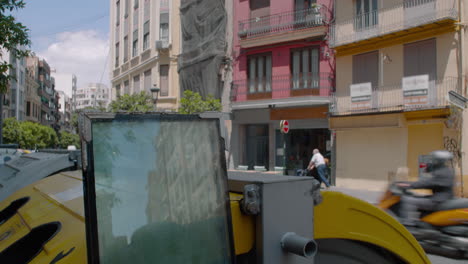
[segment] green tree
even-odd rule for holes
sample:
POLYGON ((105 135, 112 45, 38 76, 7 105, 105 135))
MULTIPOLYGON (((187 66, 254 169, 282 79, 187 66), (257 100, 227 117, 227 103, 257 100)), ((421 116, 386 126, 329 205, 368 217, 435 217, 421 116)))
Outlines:
POLYGON ((73 113, 71 117, 70 124, 75 131, 76 133, 78 130, 78 118, 79 112, 74 112, 76 113, 73 113))
MULTIPOLYGON (((34 149, 37 147, 39 148, 38 144, 39 140, 38 135, 39 126, 41 125, 31 122, 24 122, 20 124, 21 130, 21 136, 19 142, 18 142, 22 148, 30 149, 34 149)), ((46 146, 42 146, 43 149, 46 146)))
POLYGON ((76 134, 72 134, 65 131, 61 131, 59 135, 59 141, 58 146, 61 148, 66 149, 68 146, 73 145, 78 148, 80 148, 80 139, 78 135, 76 134))
POLYGON ((55 148, 58 142, 58 138, 56 132, 50 127, 35 123, 27 121, 20 123, 21 131, 21 135, 19 143, 22 148, 33 149, 38 148, 36 149, 47 148, 55 148))
POLYGON ((117 100, 112 101, 109 106, 109 110, 112 112, 126 111, 127 112, 150 112, 153 108, 152 97, 145 92, 130 95, 126 94, 118 97, 117 100))
MULTIPOLYGON (((30 51, 19 49, 19 47, 29 46, 30 42, 28 34, 28 30, 25 26, 18 22, 12 14, 13 11, 24 8, 26 3, 22 0, 2 0, 0 3, 0 47, 4 48, 0 50, 0 59, 2 59, 4 51, 9 52, 18 59, 28 55, 30 51)), ((3 141, 2 131, 3 127, 3 110, 4 94, 7 92, 9 83, 15 77, 9 74, 9 70, 14 67, 8 62, 10 61, 0 60, 0 145, 3 141)))
POLYGON ((3 124, 4 134, 4 139, 5 143, 19 144, 20 147, 28 149, 53 148, 57 146, 58 140, 56 132, 50 127, 28 121, 23 122, 19 122, 14 118, 7 118, 3 124))
POLYGON ((46 126, 40 125, 39 129, 39 133, 40 137, 39 136, 40 141, 39 142, 44 144, 46 146, 43 148, 52 148, 56 147, 58 142, 58 138, 56 133, 55 130, 48 126, 46 126))
POLYGON ((181 105, 179 109, 179 113, 184 114, 191 114, 204 112, 211 111, 221 111, 222 107, 221 103, 219 99, 215 99, 212 95, 208 95, 204 101, 199 93, 190 91, 191 90, 187 90, 183 93, 183 97, 181 99, 181 105))
POLYGON ((22 131, 21 132, 20 122, 19 122, 14 118, 8 118, 4 120, 3 124, 3 128, 4 132, 3 135, 4 143, 9 144, 19 144, 20 142, 21 135, 22 131))

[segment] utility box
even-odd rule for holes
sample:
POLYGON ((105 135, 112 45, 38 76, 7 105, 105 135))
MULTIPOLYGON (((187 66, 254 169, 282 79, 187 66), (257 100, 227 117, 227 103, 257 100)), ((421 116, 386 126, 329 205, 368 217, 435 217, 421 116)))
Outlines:
POLYGON ((230 171, 228 175, 228 182, 229 190, 233 192, 244 192, 244 206, 246 211, 256 207, 251 204, 257 202, 256 223, 256 243, 257 263, 268 264, 309 264, 314 263, 314 256, 317 250, 316 245, 313 239, 314 227, 313 229, 314 217, 313 210, 315 205, 320 199, 319 183, 313 177, 293 177, 264 174, 248 174, 236 171, 230 171), (290 252, 282 246, 282 241, 286 235, 293 233, 303 238, 304 244, 299 247, 304 247, 306 256, 301 256, 290 252))

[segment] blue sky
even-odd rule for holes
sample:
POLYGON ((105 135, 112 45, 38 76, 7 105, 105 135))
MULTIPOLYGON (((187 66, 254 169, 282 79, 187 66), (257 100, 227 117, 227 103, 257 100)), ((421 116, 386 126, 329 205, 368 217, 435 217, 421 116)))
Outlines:
POLYGON ((102 82, 109 85, 108 65, 109 9, 110 0, 26 0, 26 7, 18 11, 16 15, 17 19, 29 28, 32 44, 31 48, 38 56, 46 59, 50 65, 60 73, 77 75, 79 88, 90 82, 102 82))

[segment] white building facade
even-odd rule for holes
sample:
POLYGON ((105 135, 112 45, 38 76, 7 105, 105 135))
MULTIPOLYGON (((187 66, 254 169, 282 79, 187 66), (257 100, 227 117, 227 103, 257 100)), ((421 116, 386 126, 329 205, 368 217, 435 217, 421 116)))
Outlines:
POLYGON ((9 88, 4 100, 3 116, 4 118, 13 117, 20 121, 25 120, 26 92, 26 62, 25 58, 16 58, 12 52, 2 51, 4 61, 5 61, 12 65, 12 67, 9 71, 9 75, 15 77, 10 82, 9 88))
POLYGON ((132 94, 144 91, 150 94, 150 89, 156 87, 160 89, 157 102, 157 108, 173 110, 177 108, 180 94, 177 67, 177 57, 180 53, 180 24, 179 11, 180 1, 162 0, 111 0, 110 8, 111 58, 110 62, 112 90, 112 100, 123 94, 132 94))
POLYGON ((86 87, 77 89, 72 102, 76 102, 76 110, 84 109, 88 107, 99 108, 107 108, 111 100, 111 96, 110 89, 106 85, 99 83, 89 83, 86 87))
POLYGON ((58 107, 60 116, 60 122, 59 120, 60 129, 68 132, 72 132, 73 130, 71 126, 72 106, 72 98, 67 95, 64 91, 58 91, 59 97, 59 103, 58 107))
MULTIPOLYGON (((57 73, 54 69, 51 74, 53 78, 54 76, 55 82, 55 88, 56 90, 65 92, 68 98, 75 98, 72 96, 76 93, 77 87, 77 78, 74 74, 62 73, 57 73)), ((74 105, 74 101, 72 104, 72 111, 74 111, 75 110, 74 105)))

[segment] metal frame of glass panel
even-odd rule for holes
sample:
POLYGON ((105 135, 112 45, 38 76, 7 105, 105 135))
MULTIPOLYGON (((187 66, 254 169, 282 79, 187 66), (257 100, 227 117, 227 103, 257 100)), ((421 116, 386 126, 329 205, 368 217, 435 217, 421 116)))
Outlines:
MULTIPOLYGON (((161 113, 132 114, 94 113, 87 112, 80 115, 79 122, 80 135, 82 142, 83 172, 86 233, 88 253, 88 263, 92 264, 115 263, 115 259, 107 261, 107 257, 113 253, 122 254, 118 257, 119 259, 132 257, 132 263, 154 263, 154 260, 165 262, 165 260, 171 263, 187 263, 187 256, 180 257, 176 260, 170 259, 175 254, 168 256, 161 256, 161 258, 153 259, 142 257, 138 259, 142 245, 148 249, 152 250, 157 248, 158 242, 164 234, 157 232, 153 230, 165 230, 165 237, 174 238, 172 244, 177 250, 177 257, 179 252, 186 253, 185 248, 189 249, 187 255, 205 263, 235 263, 235 257, 231 217, 229 198, 229 193, 227 183, 227 173, 224 146, 224 141, 221 136, 220 126, 220 122, 218 118, 203 118, 198 115, 185 115, 161 113), (162 154, 169 153, 169 149, 165 152, 160 150, 163 146, 153 142, 154 145, 148 146, 148 138, 140 132, 147 131, 149 135, 153 135, 154 140, 159 142, 164 138, 182 142, 178 154, 173 145, 174 150, 168 147, 177 156, 179 154, 185 154, 185 159, 212 159, 214 165, 210 168, 209 164, 202 164, 205 166, 192 166, 197 162, 195 161, 188 168, 184 168, 174 174, 182 182, 190 181, 194 182, 192 176, 197 177, 197 171, 207 172, 207 174, 200 173, 203 183, 191 184, 186 185, 184 192, 190 195, 178 199, 182 202, 188 201, 190 210, 190 219, 186 221, 176 215, 171 221, 166 218, 160 222, 157 222, 161 216, 159 212, 172 210, 179 210, 183 216, 185 213, 184 209, 180 209, 178 203, 175 209, 168 207, 170 209, 165 209, 159 202, 159 198, 153 199, 150 193, 154 189, 159 189, 159 184, 151 186, 148 182, 145 187, 148 192, 144 216, 149 216, 150 202, 160 210, 156 213, 158 220, 153 222, 148 221, 141 226, 125 227, 133 229, 131 231, 125 230, 118 231, 120 236, 116 236, 116 232, 113 228, 112 221, 122 217, 130 217, 120 213, 115 212, 115 206, 110 207, 101 207, 98 209, 100 202, 104 201, 100 193, 103 187, 100 183, 103 174, 99 170, 100 165, 102 169, 102 164, 115 164, 107 160, 108 163, 103 163, 102 159, 105 148, 99 145, 99 138, 104 138, 96 134, 99 127, 108 126, 112 126, 114 124, 118 125, 113 132, 105 134, 107 139, 112 140, 113 138, 118 140, 123 128, 128 132, 133 130, 141 133, 131 139, 133 140, 145 140, 145 144, 140 146, 150 151, 154 148, 155 163, 142 163, 154 166, 164 166, 165 176, 160 170, 155 174, 144 176, 139 176, 136 168, 134 175, 123 174, 118 171, 122 169, 122 160, 116 161, 117 171, 107 172, 110 177, 121 177, 119 178, 113 178, 110 182, 113 184, 125 178, 133 177, 131 181, 136 181, 137 176, 148 180, 169 177, 174 170, 179 164, 171 165, 166 168, 164 163, 158 163, 157 152, 161 151, 162 154), (185 130, 199 131, 191 134, 190 139, 194 142, 191 148, 195 148, 195 151, 208 150, 202 153, 207 154, 206 157, 199 157, 187 155, 184 151, 184 139, 180 137, 176 138, 178 134, 167 133, 169 127, 179 129, 183 134, 185 130), (114 247, 118 250, 110 251, 103 250, 104 246, 98 240, 102 238, 102 242, 106 242, 108 232, 112 233, 111 239, 113 244, 114 242, 123 243, 124 247, 114 247), (209 135, 210 142, 215 142, 216 138, 212 137, 217 135, 219 141, 211 145, 201 146, 201 140, 197 142, 197 132, 200 139, 208 139, 205 133, 200 132, 201 130, 206 131, 216 131, 209 135), (164 135, 159 138, 162 129, 154 132, 150 129, 153 123, 157 124, 158 130, 162 123, 167 125, 165 138, 164 135), (198 208, 192 208, 197 202, 202 203, 198 198, 201 197, 211 197, 205 199, 203 204, 198 208), (144 234, 144 240, 130 240, 135 239, 137 232, 139 235, 144 234), (102 224, 104 219, 111 219, 110 226, 102 224), (215 230, 205 236, 199 236, 196 234, 206 234, 205 230, 215 230), (180 234, 189 238, 187 242, 182 242, 184 237, 179 237, 180 234), (199 196, 194 198, 193 188, 197 190, 199 196), (166 228, 171 225, 176 226, 175 229, 166 228), (132 236, 125 236, 125 232, 130 232, 132 236), (100 228, 104 229, 103 234, 98 232, 100 228), (143 128, 138 128, 140 124, 145 124, 143 128), (108 208, 107 212, 103 213, 103 208, 108 208), (203 213, 203 209, 209 211, 209 213, 203 213), (216 250, 212 251, 209 250, 210 246, 216 250), (210 169, 213 174, 208 176, 210 169), (178 231, 171 234, 172 230, 178 230, 178 231), (187 122, 188 126, 184 126, 184 122, 187 122), (163 228, 157 225, 164 224, 163 228), (179 127, 176 122, 181 122, 179 127), (213 153, 209 154, 210 148, 213 153), (155 187, 157 188, 148 188, 148 186, 155 187), (189 240, 194 238, 195 242, 189 240), (99 153, 95 152, 100 148, 99 153), (103 257, 101 254, 108 255, 103 257)), ((120 195, 120 192, 128 192, 135 191, 130 195, 141 194, 130 186, 124 190, 118 189, 114 194, 120 195)), ((115 141, 113 146, 110 146, 109 153, 109 157, 112 153, 112 148, 120 146, 117 144, 126 144, 132 149, 131 143, 119 141, 115 141)), ((138 163, 138 159, 129 154, 124 158, 133 160, 138 163)), ((170 195, 178 195, 183 192, 175 191, 170 195)), ((114 190, 114 185, 109 185, 110 191, 114 190)), ((148 256, 153 256, 158 253, 151 252, 148 256)), ((161 245, 168 244, 166 239, 161 245)), ((119 203, 128 203, 125 199, 119 203)), ((141 163, 138 168, 144 167, 141 163)), ((124 263, 129 260, 120 260, 124 263)), ((139 220, 145 221, 141 216, 139 220)), ((175 188, 180 185, 174 184, 175 188)), ((147 153, 142 150, 141 153, 147 153)), ((126 226, 121 223, 120 226, 126 226)), ((135 199, 132 195, 131 199, 135 199)))

